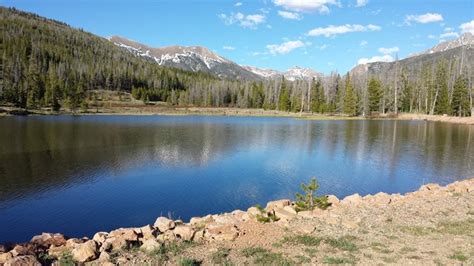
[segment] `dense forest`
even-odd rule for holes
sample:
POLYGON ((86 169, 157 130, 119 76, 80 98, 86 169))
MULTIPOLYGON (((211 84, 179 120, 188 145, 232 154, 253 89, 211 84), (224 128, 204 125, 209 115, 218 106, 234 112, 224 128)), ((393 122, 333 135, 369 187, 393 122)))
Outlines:
POLYGON ((165 101, 173 105, 188 106, 206 106, 274 109, 293 112, 308 111, 322 113, 344 113, 348 115, 366 115, 391 112, 411 112, 470 116, 473 105, 473 93, 472 72, 469 67, 463 67, 463 62, 472 58, 472 49, 462 50, 462 56, 453 57, 449 55, 430 60, 414 65, 402 60, 390 64, 389 70, 379 73, 368 71, 362 74, 354 72, 343 75, 333 73, 325 78, 306 81, 271 80, 253 81, 220 79, 205 73, 166 68, 144 58, 136 56, 105 39, 78 29, 74 29, 63 23, 14 9, 0 8, 1 46, 1 65, 0 104, 11 105, 26 109, 47 108, 58 111, 61 107, 73 110, 97 103, 97 91, 106 90, 131 93, 134 98, 142 100, 146 103, 152 101, 165 101))

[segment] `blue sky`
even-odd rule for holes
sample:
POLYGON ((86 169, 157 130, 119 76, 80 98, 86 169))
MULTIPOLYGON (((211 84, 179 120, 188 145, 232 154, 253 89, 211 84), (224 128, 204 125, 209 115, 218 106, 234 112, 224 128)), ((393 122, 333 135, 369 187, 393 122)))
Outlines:
POLYGON ((164 0, 101 0, 0 0, 1 6, 11 6, 65 22, 74 27, 80 28, 103 37, 118 35, 155 47, 174 45, 202 45, 240 64, 282 70, 295 66, 309 67, 327 74, 331 71, 346 72, 358 63, 374 60, 392 60, 397 54, 400 59, 413 53, 425 50, 444 40, 452 39, 464 32, 474 32, 474 0, 468 0, 303 0, 164 0))

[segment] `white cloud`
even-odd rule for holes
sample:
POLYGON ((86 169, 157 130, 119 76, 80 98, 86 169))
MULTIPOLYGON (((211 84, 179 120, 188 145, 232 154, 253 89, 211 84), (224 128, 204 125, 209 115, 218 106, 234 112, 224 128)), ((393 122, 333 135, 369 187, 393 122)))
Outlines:
POLYGON ((440 35, 441 40, 442 39, 447 38, 455 38, 459 37, 459 34, 455 32, 447 32, 440 35))
POLYGON ((348 33, 353 32, 358 32, 377 31, 381 30, 381 27, 374 25, 370 24, 366 26, 355 24, 347 24, 338 26, 330 25, 330 26, 323 28, 321 27, 313 29, 307 33, 310 36, 320 36, 331 37, 336 35, 348 33))
POLYGON ((356 7, 362 7, 368 4, 369 0, 357 0, 356 5, 356 7))
POLYGON ((295 20, 301 20, 302 18, 302 17, 299 13, 295 12, 283 11, 278 11, 278 14, 282 17, 286 19, 295 20))
POLYGON ((470 20, 472 21, 461 24, 459 28, 460 28, 462 33, 469 33, 467 32, 474 34, 474 20, 470 20))
POLYGON ((364 40, 360 42, 360 46, 365 46, 369 43, 368 42, 364 40))
POLYGON ((427 36, 429 37, 427 38, 431 39, 435 39, 436 37, 436 36, 431 34, 427 36))
POLYGON ((277 6, 282 7, 288 10, 299 12, 306 12, 310 13, 312 12, 327 13, 330 11, 328 6, 333 5, 340 6, 339 1, 335 0, 273 0, 273 3, 277 6))
POLYGON ((424 24, 429 23, 443 21, 443 18, 441 14, 435 13, 425 13, 427 14, 417 15, 407 15, 405 21, 408 24, 412 23, 410 22, 415 22, 424 24))
POLYGON ((450 32, 455 30, 451 27, 448 27, 444 28, 445 33, 446 32, 450 32))
POLYGON ((242 2, 238 2, 233 5, 236 7, 242 6, 242 2))
POLYGON ((382 47, 378 49, 379 52, 385 55, 389 55, 394 53, 399 52, 399 47, 395 47, 397 46, 389 48, 384 48, 382 47))
POLYGON ((266 46, 267 49, 270 54, 286 54, 297 48, 304 47, 305 45, 302 41, 298 40, 296 41, 289 41, 279 44, 271 44, 266 46))
POLYGON ((252 14, 246 15, 242 13, 238 12, 239 13, 232 13, 229 15, 224 14, 220 14, 218 15, 224 22, 227 25, 237 24, 245 28, 250 28, 255 29, 260 24, 264 23, 266 18, 264 15, 260 14, 252 14))
POLYGON ((223 46, 223 49, 226 50, 235 50, 236 48, 232 46, 223 46))
POLYGON ((358 64, 364 64, 376 62, 390 62, 394 61, 394 58, 392 56, 388 55, 384 55, 382 56, 374 56, 370 58, 362 58, 358 60, 358 64))

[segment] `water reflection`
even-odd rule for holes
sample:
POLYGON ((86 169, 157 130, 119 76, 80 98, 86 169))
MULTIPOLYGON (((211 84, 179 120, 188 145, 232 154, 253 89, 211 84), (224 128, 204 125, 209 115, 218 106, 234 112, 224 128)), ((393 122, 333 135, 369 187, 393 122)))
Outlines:
POLYGON ((0 242, 8 240, 23 240, 40 231, 59 231, 78 236, 122 226, 136 226, 152 222, 157 215, 170 211, 182 218, 248 207, 256 203, 263 203, 271 199, 293 196, 301 181, 318 175, 324 193, 336 194, 341 197, 352 193, 403 192, 413 190, 423 183, 432 182, 445 183, 474 175, 473 127, 469 126, 418 121, 313 121, 274 118, 93 116, 81 117, 59 116, 55 117, 10 117, 0 119, 0 242))

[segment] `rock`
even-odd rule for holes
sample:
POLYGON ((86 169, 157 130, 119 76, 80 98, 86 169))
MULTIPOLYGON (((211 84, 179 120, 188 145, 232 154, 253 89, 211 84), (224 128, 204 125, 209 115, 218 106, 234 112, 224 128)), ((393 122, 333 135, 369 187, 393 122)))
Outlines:
POLYGON ((41 264, 34 255, 28 255, 24 256, 21 256, 15 257, 5 262, 4 266, 41 266, 41 264))
POLYGON ((204 240, 205 236, 205 232, 204 230, 200 230, 196 232, 195 232, 193 240, 195 242, 200 242, 204 240))
POLYGON ((331 207, 336 207, 340 204, 340 200, 334 195, 328 195, 327 198, 328 203, 332 204, 331 205, 331 207))
POLYGON ((179 225, 174 228, 173 232, 176 237, 176 238, 187 241, 191 241, 193 238, 195 232, 193 228, 191 226, 187 225, 179 225))
POLYGON ((142 236, 142 239, 146 240, 151 239, 156 239, 157 233, 158 233, 156 229, 152 226, 151 225, 147 225, 140 228, 142 236))
POLYGON ((296 214, 299 216, 305 218, 312 218, 317 217, 322 215, 324 211, 318 208, 313 209, 315 210, 309 211, 301 211, 296 214))
POLYGON ((210 223, 214 221, 214 218, 210 215, 208 215, 204 217, 195 217, 191 218, 190 222, 189 224, 196 227, 197 228, 204 228, 206 224, 210 223))
POLYGON ((84 240, 75 238, 71 238, 66 241, 66 245, 65 246, 69 248, 73 248, 78 244, 84 243, 85 242, 84 240))
POLYGON ((223 240, 232 241, 236 239, 238 237, 239 233, 239 229, 235 225, 229 224, 222 224, 214 222, 215 223, 208 224, 206 227, 206 231, 205 236, 207 239, 214 240, 222 241, 223 240))
POLYGON ((238 221, 243 222, 250 220, 250 218, 249 214, 246 214, 248 213, 240 210, 236 210, 231 213, 238 221))
POLYGON ((292 213, 296 215, 297 213, 295 209, 291 206, 287 206, 283 207, 283 210, 288 211, 286 212, 292 213))
POLYGON ((64 245, 66 242, 65 236, 61 234, 43 233, 40 235, 34 236, 30 241, 30 242, 44 247, 48 247, 52 245, 61 246, 59 245, 64 245))
POLYGON ((110 237, 103 243, 99 250, 100 252, 107 251, 119 251, 121 250, 129 247, 129 242, 127 242, 124 238, 116 237, 110 237))
POLYGON ((315 227, 315 226, 308 224, 304 224, 302 225, 297 227, 297 230, 302 233, 305 234, 310 234, 314 232, 316 228, 315 227))
POLYGON ((167 231, 163 233, 158 235, 157 238, 158 241, 162 243, 175 240, 175 234, 174 236, 173 231, 167 231))
POLYGON ((71 252, 72 255, 75 261, 81 263, 93 260, 97 258, 97 243, 93 240, 89 240, 84 243, 80 244, 77 245, 71 252))
POLYGON ((277 208, 283 209, 282 208, 286 207, 284 206, 289 206, 291 203, 292 202, 288 199, 281 199, 283 200, 272 201, 268 202, 266 206, 266 210, 269 211, 271 211, 277 208))
POLYGON ((63 246, 57 246, 53 245, 49 247, 48 252, 49 255, 54 257, 57 258, 58 258, 64 254, 69 252, 73 249, 71 247, 63 246))
POLYGON ((139 234, 137 233, 135 228, 119 228, 121 229, 117 229, 110 232, 108 236, 111 237, 120 238, 130 242, 137 242, 139 237, 139 234))
POLYGON ((9 252, 5 252, 7 253, 0 253, 0 264, 2 264, 9 260, 13 258, 13 255, 9 252))
POLYGON ((247 211, 247 214, 251 217, 257 217, 255 216, 260 215, 262 214, 260 210, 258 208, 254 207, 250 207, 247 211))
POLYGON ((93 240, 102 245, 106 240, 108 235, 108 233, 106 232, 97 232, 95 235, 94 233, 93 240))
POLYGON ((352 195, 351 195, 344 198, 341 202, 342 204, 347 205, 358 205, 362 203, 363 201, 362 197, 357 193, 352 195))
POLYGON ((165 232, 174 228, 175 226, 175 222, 165 217, 158 217, 154 224, 154 227, 159 228, 157 229, 161 232, 165 232))
POLYGON ((7 251, 6 247, 4 245, 0 245, 0 253, 3 253, 7 251))
POLYGON ((419 189, 419 191, 432 191, 437 190, 441 188, 442 187, 437 184, 433 183, 429 183, 429 184, 422 185, 419 189))
POLYGON ((215 217, 214 220, 216 223, 223 224, 228 224, 235 225, 239 223, 240 222, 237 218, 232 215, 228 214, 223 214, 215 217))
POLYGON ((27 245, 16 245, 10 252, 13 256, 14 257, 25 255, 35 255, 34 247, 31 245, 25 244, 27 245))
POLYGON ((110 254, 108 252, 102 251, 104 252, 101 252, 98 258, 98 261, 101 262, 109 262, 111 258, 110 254))
POLYGON ((282 208, 277 208, 273 210, 276 217, 282 220, 288 221, 296 217, 296 213, 290 212, 282 208))
POLYGON ((144 241, 140 248, 142 250, 149 253, 153 252, 155 250, 160 248, 162 244, 160 243, 155 239, 149 239, 144 241))
POLYGON ((361 218, 357 217, 344 217, 346 218, 342 220, 341 224, 345 227, 349 229, 355 229, 359 227, 359 223, 361 222, 361 218))

